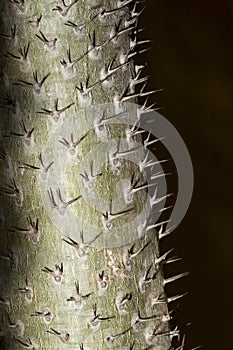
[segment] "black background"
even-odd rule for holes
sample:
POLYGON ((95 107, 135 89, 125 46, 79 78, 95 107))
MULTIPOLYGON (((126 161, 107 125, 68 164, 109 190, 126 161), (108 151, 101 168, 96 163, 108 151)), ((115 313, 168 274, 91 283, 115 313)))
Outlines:
POLYGON ((184 219, 166 243, 168 247, 175 247, 176 253, 184 259, 177 268, 179 271, 190 270, 190 276, 176 283, 175 290, 179 292, 190 291, 180 304, 177 315, 179 325, 183 326, 191 322, 184 330, 187 335, 187 349, 200 345, 205 349, 233 349, 232 299, 233 295, 232 283, 233 277, 233 234, 231 214, 232 190, 232 174, 230 166, 232 162, 232 154, 233 70, 233 56, 232 25, 233 3, 229 1, 189 0, 145 0, 146 8, 139 21, 140 27, 145 29, 140 38, 153 39, 152 48, 137 61, 147 63, 146 74, 151 75, 147 88, 156 89, 162 88, 164 90, 151 98, 149 102, 158 102, 159 106, 164 107, 160 112, 176 127, 188 147, 193 163, 195 178, 195 185, 192 202, 184 219))

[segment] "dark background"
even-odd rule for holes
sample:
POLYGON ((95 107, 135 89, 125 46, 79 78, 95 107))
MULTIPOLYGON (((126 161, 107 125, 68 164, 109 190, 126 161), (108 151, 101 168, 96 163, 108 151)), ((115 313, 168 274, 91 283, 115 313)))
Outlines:
POLYGON ((147 62, 146 74, 151 75, 148 88, 155 89, 164 88, 161 92, 151 98, 149 102, 158 102, 159 106, 164 107, 160 112, 176 127, 188 147, 192 159, 195 176, 195 185, 192 202, 183 221, 167 241, 168 247, 175 247, 176 253, 183 258, 183 262, 179 264, 178 271, 190 271, 190 276, 176 283, 176 292, 190 291, 180 304, 177 315, 179 324, 183 326, 191 322, 184 330, 187 335, 187 350, 201 344, 203 349, 233 349, 233 324, 232 320, 233 312, 232 304, 233 292, 232 286, 233 276, 233 232, 231 215, 232 211, 232 174, 230 166, 232 161, 233 63, 232 17, 233 5, 232 1, 186 0, 145 0, 146 8, 142 15, 139 24, 146 29, 139 38, 153 39, 152 49, 142 56, 137 62, 147 62))

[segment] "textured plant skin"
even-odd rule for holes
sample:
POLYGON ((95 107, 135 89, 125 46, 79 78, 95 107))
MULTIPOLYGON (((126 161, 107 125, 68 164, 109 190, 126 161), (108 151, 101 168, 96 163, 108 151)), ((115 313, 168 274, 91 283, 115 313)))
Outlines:
MULTIPOLYGON (((38 178, 45 182, 57 159, 44 159, 43 150, 50 134, 67 119, 70 113, 74 115, 89 104, 118 103, 125 98, 135 102, 136 70, 133 60, 134 55, 139 49, 133 40, 137 24, 138 12, 133 6, 134 1, 81 0, 70 2, 65 6, 63 1, 3 0, 1 4, 1 43, 2 48, 1 67, 1 177, 0 193, 1 207, 0 217, 1 231, 0 272, 1 296, 1 349, 68 349, 99 350, 111 348, 140 350, 147 349, 166 350, 174 348, 170 340, 179 335, 179 330, 170 330, 169 323, 170 319, 164 285, 171 281, 163 279, 162 264, 166 257, 159 260, 159 235, 154 229, 147 232, 144 237, 124 246, 103 249, 82 244, 82 232, 79 241, 73 239, 73 232, 64 237, 50 219, 45 209, 38 184, 38 178), (126 89, 131 82, 131 89, 126 89)), ((103 214, 87 208, 80 194, 80 189, 71 195, 61 192, 62 197, 83 219, 99 222, 100 234, 105 234, 101 220, 103 214)), ((99 194, 111 201, 113 175, 106 169, 106 176, 98 180, 99 194)), ((77 145, 80 157, 84 157, 93 144, 97 143, 94 125, 92 130, 77 145)), ((136 176, 141 173, 130 162, 126 162, 121 175, 129 178, 134 171, 136 176)), ((113 135, 124 138, 124 127, 116 126, 110 130, 113 135)), ((133 201, 133 207, 143 202, 146 191, 142 191, 133 201)), ((53 196, 57 195, 56 189, 48 188, 48 200, 53 204, 53 196)), ((60 139, 52 147, 63 147, 60 139)), ((87 243, 86 234, 84 227, 83 240, 87 243)), ((134 215, 133 211, 128 213, 128 219, 134 215)), ((83 169, 77 168, 77 176, 83 169)))

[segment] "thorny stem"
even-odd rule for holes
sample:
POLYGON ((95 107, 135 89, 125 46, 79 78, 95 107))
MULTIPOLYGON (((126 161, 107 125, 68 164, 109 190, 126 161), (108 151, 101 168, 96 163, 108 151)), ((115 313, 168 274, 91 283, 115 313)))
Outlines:
MULTIPOLYGON (((144 182, 141 172, 127 160, 120 169, 120 177, 130 179, 133 172, 140 182, 136 184, 132 181, 129 193, 133 203, 115 210, 114 183, 115 172, 107 169, 95 170, 93 163, 89 160, 84 170, 82 164, 91 149, 103 141, 101 132, 106 132, 108 137, 118 137, 117 149, 108 154, 109 168, 125 156, 135 154, 137 146, 120 151, 120 142, 126 135, 124 126, 110 125, 121 114, 126 102, 135 102, 137 98, 146 99, 156 91, 144 91, 148 77, 141 77, 141 68, 137 71, 132 58, 148 50, 139 46, 149 41, 138 42, 138 18, 142 11, 139 0, 93 0, 55 1, 3 0, 1 4, 2 17, 0 35, 2 45, 1 70, 1 159, 0 197, 1 237, 2 247, 0 253, 0 299, 2 318, 0 341, 5 349, 59 349, 64 347, 103 350, 113 346, 118 348, 167 350, 175 348, 170 342, 179 335, 179 330, 170 331, 168 303, 179 297, 167 298, 163 286, 184 275, 164 279, 161 266, 168 254, 159 256, 159 240, 168 234, 165 227, 157 233, 154 228, 165 226, 166 222, 154 224, 145 219, 135 231, 141 232, 126 246, 101 247, 101 242, 108 238, 115 226, 122 225, 123 237, 128 237, 129 233, 123 224, 133 219, 142 209, 147 188, 154 187, 144 182), (85 123, 79 119, 79 128, 66 133, 65 124, 69 118, 78 117, 78 113, 86 109, 85 119, 89 117, 89 108, 99 104, 112 104, 116 113, 97 115, 91 129, 79 135, 79 130, 85 130, 85 123), (45 145, 60 126, 62 134, 50 146, 51 151, 67 149, 70 157, 63 158, 64 162, 70 160, 69 166, 61 168, 57 172, 68 171, 68 177, 55 186, 56 166, 60 159, 46 156, 45 145), (81 193, 92 195, 96 186, 107 204, 105 208, 92 209, 81 193), (89 219, 98 227, 98 231, 92 238, 85 226, 89 219), (71 212, 82 219, 83 227, 77 227, 68 219, 71 212), (140 327, 136 329, 132 320, 136 311, 140 327), (60 232, 63 221, 68 225, 69 233, 60 232), (163 302, 152 305, 157 296, 163 302), (58 218, 58 224, 54 225, 53 218, 58 218), (43 191, 46 195, 43 202, 41 195, 43 191), (71 183, 75 191, 68 190, 71 183)), ((130 136, 131 140, 141 140, 135 121, 130 136)), ((143 146, 146 152, 154 142, 149 135, 143 146)), ((146 101, 138 111, 146 114, 154 106, 146 107, 146 101)), ((153 166, 142 159, 141 167, 153 166)), ((184 338, 177 349, 183 349, 184 338)), ((151 200, 154 206, 157 199, 155 195, 151 200)))

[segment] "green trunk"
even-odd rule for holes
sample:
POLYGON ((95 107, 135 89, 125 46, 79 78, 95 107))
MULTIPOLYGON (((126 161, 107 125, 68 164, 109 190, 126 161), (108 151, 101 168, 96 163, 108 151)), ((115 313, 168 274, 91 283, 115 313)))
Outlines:
POLYGON ((1 40, 2 44, 1 71, 1 162, 1 257, 0 261, 1 285, 1 349, 92 349, 99 350, 111 348, 125 349, 150 349, 165 350, 172 349, 169 331, 169 316, 160 263, 155 263, 159 253, 157 232, 150 230, 138 238, 135 232, 129 232, 130 224, 143 209, 147 190, 138 191, 128 203, 123 204, 118 192, 119 181, 130 180, 134 172, 134 180, 140 179, 137 186, 144 184, 145 180, 136 165, 124 158, 118 169, 113 169, 106 159, 103 150, 112 138, 125 139, 125 125, 98 125, 98 120, 105 112, 107 117, 120 112, 121 98, 133 94, 129 102, 135 102, 133 79, 136 75, 133 59, 125 54, 130 52, 130 40, 137 25, 137 13, 128 9, 134 1, 98 0, 84 0, 74 1, 72 7, 65 7, 63 1, 1 0, 1 40), (112 212, 127 211, 120 217, 105 221, 112 200, 112 212), (102 166, 93 170, 94 175, 101 173, 90 181, 91 162, 99 161, 102 166), (111 224, 119 235, 113 235, 111 224), (125 90, 131 81, 131 89, 125 90))

